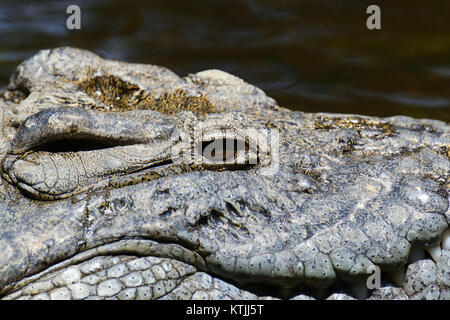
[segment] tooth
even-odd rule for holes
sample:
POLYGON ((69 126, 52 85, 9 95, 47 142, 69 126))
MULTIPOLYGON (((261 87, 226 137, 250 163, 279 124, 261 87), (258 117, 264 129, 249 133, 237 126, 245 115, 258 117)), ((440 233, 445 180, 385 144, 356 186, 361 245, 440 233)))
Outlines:
POLYGON ((441 255, 441 251, 442 251, 440 246, 439 244, 437 245, 431 246, 426 248, 426 249, 431 256, 434 261, 436 262, 438 260, 441 255))
POLYGON ((403 285, 405 278, 405 276, 406 270, 404 265, 403 265, 388 273, 389 277, 394 284, 400 287, 401 286, 403 285))
POLYGON ((417 246, 412 246, 408 260, 408 263, 413 263, 417 261, 425 259, 425 253, 423 249, 417 246))
POLYGON ((369 295, 369 291, 365 282, 356 282, 358 283, 350 284, 349 287, 351 292, 354 297, 359 300, 365 300, 369 295))
POLYGON ((444 233, 442 239, 441 246, 443 250, 450 250, 450 228, 448 228, 444 233))

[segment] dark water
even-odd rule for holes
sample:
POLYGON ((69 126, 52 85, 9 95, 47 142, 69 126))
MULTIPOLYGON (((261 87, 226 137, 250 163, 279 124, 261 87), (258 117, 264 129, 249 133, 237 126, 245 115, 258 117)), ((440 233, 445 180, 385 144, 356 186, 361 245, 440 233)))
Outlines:
POLYGON ((182 76, 205 69, 216 68, 230 72, 261 88, 281 105, 292 109, 317 112, 324 111, 385 116, 403 114, 421 118, 434 118, 450 122, 450 0, 341 1, 331 0, 299 1, 203 1, 136 1, 0 1, 0 85, 4 85, 17 64, 41 49, 67 45, 92 50, 103 57, 165 66, 182 76), (366 28, 366 8, 370 3, 381 6, 382 30, 370 31, 366 28), (81 30, 69 31, 66 27, 66 7, 71 4, 78 4, 82 11, 81 30))

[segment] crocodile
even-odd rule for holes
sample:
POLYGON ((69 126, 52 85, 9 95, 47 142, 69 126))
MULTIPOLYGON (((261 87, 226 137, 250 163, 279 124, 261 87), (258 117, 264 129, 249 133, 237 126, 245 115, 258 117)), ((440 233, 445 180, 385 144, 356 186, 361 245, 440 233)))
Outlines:
POLYGON ((450 126, 442 121, 398 116, 383 118, 349 114, 307 113, 284 108, 260 89, 231 74, 215 69, 198 72, 182 78, 164 67, 108 60, 86 50, 64 47, 40 51, 19 65, 0 95, 0 155, 1 159, 0 204, 0 299, 391 299, 450 299, 450 126))

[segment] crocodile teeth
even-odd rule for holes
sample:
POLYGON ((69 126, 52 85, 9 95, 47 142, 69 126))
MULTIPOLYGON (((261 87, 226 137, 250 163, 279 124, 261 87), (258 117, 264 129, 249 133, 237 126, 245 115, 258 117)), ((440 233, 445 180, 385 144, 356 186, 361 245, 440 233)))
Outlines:
POLYGON ((441 246, 443 250, 450 250, 450 228, 448 228, 444 233, 442 239, 442 241, 441 246))
POLYGON ((426 248, 426 249, 431 256, 434 261, 436 262, 439 258, 441 255, 442 250, 441 249, 440 244, 432 246, 426 248))

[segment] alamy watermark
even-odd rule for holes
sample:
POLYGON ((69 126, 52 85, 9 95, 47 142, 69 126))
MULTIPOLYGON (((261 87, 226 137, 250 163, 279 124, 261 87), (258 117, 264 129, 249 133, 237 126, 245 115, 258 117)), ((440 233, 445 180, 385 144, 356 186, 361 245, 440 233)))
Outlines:
POLYGON ((377 30, 381 29, 381 10, 379 6, 377 5, 371 5, 367 7, 366 12, 366 13, 371 15, 366 19, 366 25, 369 30, 377 30))
POLYGON ((81 10, 79 6, 77 5, 69 5, 66 10, 66 13, 70 15, 66 18, 66 27, 70 30, 75 30, 73 29, 80 30, 81 28, 81 10))
POLYGON ((368 274, 372 274, 367 278, 366 283, 366 285, 369 290, 378 289, 380 288, 381 284, 381 272, 380 268, 376 265, 372 265, 368 267, 367 272, 368 274))
MULTIPOLYGON (((66 13, 69 15, 66 20, 66 27, 70 30, 81 30, 81 8, 77 5, 69 5, 66 10, 66 13)), ((366 14, 370 14, 366 21, 366 27, 370 30, 377 30, 381 29, 381 8, 377 5, 369 5, 366 10, 366 14)))

